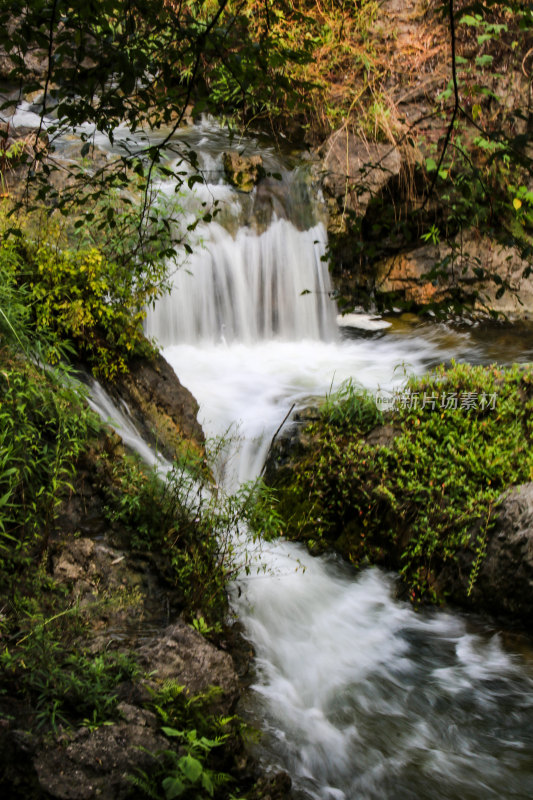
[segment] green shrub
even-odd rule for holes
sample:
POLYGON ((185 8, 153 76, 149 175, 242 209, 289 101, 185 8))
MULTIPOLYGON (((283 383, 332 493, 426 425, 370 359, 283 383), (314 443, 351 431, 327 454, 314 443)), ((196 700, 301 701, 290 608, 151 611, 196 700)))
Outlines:
MULTIPOLYGON (((72 613, 64 625, 66 611, 48 620, 44 620, 38 612, 33 614, 31 628, 27 635, 21 638, 11 651, 7 646, 0 652, 0 663, 3 672, 2 691, 9 690, 11 695, 25 701, 32 710, 33 722, 36 729, 50 728, 56 732, 59 725, 85 724, 94 727, 114 719, 119 700, 115 689, 120 683, 135 678, 140 671, 131 656, 119 652, 94 654, 86 651, 72 639, 79 630, 79 620, 72 621, 72 613)), ((71 608, 69 612, 76 612, 77 608, 71 608)))
POLYGON ((475 554, 470 584, 475 580, 484 551, 486 534, 492 524, 497 498, 508 486, 530 480, 533 475, 533 374, 531 368, 514 367, 510 369, 474 367, 462 364, 447 370, 442 367, 425 378, 410 380, 407 387, 409 402, 400 403, 388 420, 395 431, 381 442, 368 443, 357 421, 348 431, 329 415, 310 427, 314 444, 296 467, 292 482, 282 490, 281 503, 289 535, 305 539, 316 549, 334 543, 354 564, 381 563, 398 566, 415 599, 432 594, 434 576, 446 561, 454 560, 465 547, 475 554), (458 407, 440 407, 441 398, 456 398, 458 407), (479 399, 477 406, 461 408, 461 400, 475 397, 479 399), (432 408, 431 396, 439 397, 432 408))
POLYGON ((228 751, 233 754, 240 732, 240 721, 234 716, 223 717, 213 713, 213 701, 221 691, 218 687, 212 687, 206 692, 192 697, 185 693, 184 688, 173 681, 166 681, 153 695, 153 701, 147 706, 157 714, 162 724, 161 731, 169 740, 169 748, 153 754, 156 761, 150 773, 139 770, 135 776, 131 776, 132 783, 146 796, 160 800, 171 800, 176 797, 199 798, 215 797, 220 798, 235 798, 228 789, 236 781, 225 769, 234 766, 234 757, 228 762, 228 751), (229 740, 233 738, 233 749, 229 740))
POLYGON ((33 308, 37 331, 55 331, 60 339, 69 339, 76 342, 96 373, 112 379, 118 371, 125 371, 127 355, 136 351, 143 339, 142 323, 145 316, 144 303, 151 298, 149 291, 132 294, 130 283, 115 264, 111 263, 95 248, 84 251, 57 251, 47 245, 27 249, 26 277, 30 280, 33 308))
POLYGON ((57 363, 65 354, 65 342, 74 343, 78 357, 86 360, 94 373, 110 379, 127 370, 127 361, 133 354, 146 354, 151 350, 143 334, 142 326, 147 307, 162 290, 165 276, 164 262, 154 257, 141 266, 131 261, 121 262, 105 256, 101 247, 87 245, 75 247, 57 222, 42 222, 36 217, 18 218, 18 237, 8 235, 8 219, 4 217, 0 225, 0 273, 4 286, 0 291, 0 333, 9 331, 11 339, 16 338, 18 318, 11 322, 13 292, 18 292, 19 302, 15 303, 34 341, 42 343, 43 354, 50 363, 57 363))
POLYGON ((100 426, 97 418, 82 403, 75 391, 61 384, 65 377, 58 369, 42 372, 26 363, 7 361, 0 372, 0 585, 10 582, 15 574, 29 562, 38 564, 53 528, 57 507, 70 487, 77 457, 85 449, 88 438, 100 426))
POLYGON ((261 537, 267 539, 279 534, 280 517, 275 507, 272 491, 258 481, 243 486, 233 495, 211 485, 205 461, 192 451, 181 459, 177 459, 165 479, 131 457, 109 466, 113 474, 112 488, 107 487, 107 514, 110 522, 119 524, 130 532, 129 546, 136 549, 152 551, 163 555, 164 572, 168 580, 182 591, 188 615, 202 615, 207 626, 220 624, 227 611, 227 584, 240 570, 249 570, 251 556, 236 538, 241 532, 248 541, 261 537))
POLYGON ((358 431, 364 434, 383 421, 383 416, 374 399, 373 394, 358 386, 350 378, 335 392, 327 396, 326 400, 320 409, 322 418, 325 424, 330 425, 337 430, 358 431))

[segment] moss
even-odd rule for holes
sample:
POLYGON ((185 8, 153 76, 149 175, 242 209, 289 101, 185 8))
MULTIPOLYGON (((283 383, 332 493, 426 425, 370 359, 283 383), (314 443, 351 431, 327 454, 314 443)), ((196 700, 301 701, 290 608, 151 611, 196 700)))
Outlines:
MULTIPOLYGON (((311 443, 280 490, 280 507, 289 537, 312 541, 312 552, 332 545, 357 566, 378 563, 399 569, 413 599, 441 600, 435 590, 435 577, 446 563, 452 562, 466 549, 474 554, 474 562, 478 569, 499 496, 509 486, 530 480, 533 473, 532 431, 533 373, 531 367, 503 369, 454 364, 448 371, 442 367, 426 377, 409 381, 403 393, 396 396, 395 410, 388 412, 394 436, 379 436, 382 425, 369 432, 352 407, 359 404, 368 416, 368 395, 353 391, 340 397, 336 414, 331 414, 331 398, 321 419, 307 428, 311 443)), ((470 576, 470 585, 475 581, 477 571, 470 576)), ((376 408, 374 423, 380 417, 376 408)))

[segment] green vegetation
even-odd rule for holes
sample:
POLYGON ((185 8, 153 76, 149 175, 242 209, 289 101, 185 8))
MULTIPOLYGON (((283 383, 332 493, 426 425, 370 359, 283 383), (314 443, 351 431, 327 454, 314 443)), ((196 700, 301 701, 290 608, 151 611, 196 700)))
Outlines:
MULTIPOLYGON (((24 322, 32 329, 34 341, 45 347, 41 354, 49 363, 58 363, 65 355, 65 344, 73 346, 77 359, 85 361, 95 374, 111 380, 119 373, 127 371, 127 362, 132 355, 149 355, 150 347, 143 335, 142 324, 146 314, 146 308, 160 293, 164 284, 165 271, 162 260, 152 260, 139 265, 117 261, 105 256, 99 247, 83 245, 74 246, 65 232, 56 221, 45 221, 35 215, 19 217, 19 236, 9 236, 9 214, 3 218, 3 229, 0 235, 0 272, 5 286, 11 287, 10 291, 20 291, 19 306, 24 322)), ((13 314, 11 307, 17 308, 17 302, 11 304, 6 296, 3 304, 4 314, 13 314)), ((12 337, 17 332, 17 325, 13 324, 12 337)), ((9 324, 4 316, 4 328, 9 324)))
MULTIPOLYGON (((190 252, 189 235, 200 221, 185 222, 179 189, 203 180, 195 153, 172 136, 187 117, 213 112, 238 124, 270 128, 316 143, 341 127, 363 139, 414 147, 415 125, 403 120, 387 89, 392 73, 406 62, 412 72, 442 55, 442 41, 408 62, 396 61, 397 39, 374 0, 176 2, 172 0, 71 2, 0 0, 0 47, 5 77, 23 99, 31 96, 52 124, 34 135, 11 143, 8 127, 0 132, 0 190, 5 203, 0 228, 0 701, 2 712, 39 736, 59 737, 83 725, 91 730, 118 721, 119 685, 146 680, 127 647, 95 645, 95 631, 120 604, 141 605, 143 598, 92 586, 88 590, 53 576, 52 555, 69 542, 57 520, 69 497, 84 497, 76 478, 81 458, 88 458, 106 522, 127 556, 145 558, 189 622, 204 636, 221 636, 227 613, 226 584, 238 571, 256 568, 241 542, 278 534, 281 522, 272 493, 256 482, 229 496, 213 486, 208 461, 194 450, 180 454, 165 479, 107 441, 67 366, 69 358, 109 381, 127 371, 130 358, 152 352, 141 331, 145 310, 167 286, 167 260, 180 245, 190 252), (117 146, 116 129, 121 123, 150 137, 114 147, 112 156, 98 149, 98 133, 117 146), (79 130, 79 160, 60 163, 55 149, 61 136, 79 130), (158 198, 153 179, 174 180, 174 200, 158 198)), ((311 425, 312 446, 282 491, 281 509, 287 533, 318 551, 333 544, 355 564, 383 563, 399 568, 414 600, 438 599, 437 573, 466 548, 473 556, 470 586, 476 581, 498 497, 507 486, 533 478, 533 378, 530 370, 457 366, 407 384, 412 399, 387 416, 368 394, 349 383, 324 403, 321 420, 311 425), (464 408, 440 404, 441 397, 486 399, 464 408)), ((472 3, 457 21, 463 48, 473 39, 478 50, 473 60, 452 52, 453 78, 431 111, 441 125, 415 173, 423 185, 409 210, 366 231, 348 209, 343 217, 369 239, 411 243, 421 236, 435 243, 473 225, 519 246, 524 257, 531 257, 533 212, 525 105, 508 110, 496 83, 515 58, 530 54, 531 10, 521 3, 472 3), (439 199, 436 211, 425 208, 434 191, 439 199)), ((234 718, 219 718, 210 706, 214 697, 189 698, 178 685, 162 686, 148 706, 157 713, 169 744, 156 758, 155 771, 131 777, 137 789, 155 798, 230 796, 233 784, 220 751, 230 750, 240 733, 234 718)), ((205 205, 200 217, 209 222, 217 208, 205 205)), ((364 240, 360 258, 372 255, 364 240)))
POLYGON ((20 96, 36 95, 44 116, 54 113, 54 122, 46 128, 46 144, 27 153, 23 160, 31 177, 27 199, 35 204, 56 207, 62 215, 79 215, 80 229, 92 229, 98 205, 108 203, 108 233, 115 221, 114 207, 109 202, 110 193, 119 192, 123 201, 131 190, 133 176, 143 201, 130 206, 139 241, 137 252, 141 259, 146 245, 154 241, 154 225, 161 236, 164 232, 152 210, 152 178, 157 174, 175 180, 177 186, 202 180, 195 153, 172 138, 185 119, 205 113, 265 121, 291 109, 298 100, 300 84, 291 67, 310 59, 311 42, 288 43, 275 22, 280 14, 291 11, 292 3, 234 3, 229 0, 179 3, 172 0, 135 0, 126 5, 118 0, 99 0, 89 4, 76 0, 65 7, 49 0, 29 4, 21 0, 0 2, 0 49, 7 54, 5 78, 20 89, 20 96), (80 130, 80 156, 89 163, 69 164, 67 185, 55 177, 66 170, 50 158, 58 138, 77 125, 89 125, 80 130), (132 132, 151 131, 156 135, 141 145, 125 141, 105 163, 91 163, 98 150, 95 146, 95 131, 104 134, 113 145, 117 126, 125 122, 132 132), (41 61, 37 71, 29 65, 30 55, 41 61), (194 171, 183 169, 186 162, 194 171))
POLYGON ((179 751, 170 748, 155 754, 156 766, 148 773, 141 771, 131 777, 132 783, 141 790, 143 794, 156 800, 170 800, 183 796, 188 798, 227 797, 235 783, 235 777, 220 769, 222 762, 217 755, 218 748, 237 736, 240 723, 235 716, 220 716, 213 712, 213 705, 218 693, 215 688, 201 695, 189 697, 183 692, 183 687, 172 681, 167 681, 154 695, 148 707, 156 712, 162 724, 161 731, 174 743, 180 743, 179 751))
POLYGON ((296 466, 281 495, 281 510, 286 522, 286 533, 292 538, 303 538, 314 551, 333 545, 359 567, 373 562, 398 567, 413 599, 435 599, 435 578, 445 562, 453 561, 465 547, 476 554, 470 584, 474 582, 484 551, 486 536, 492 522, 497 498, 508 486, 531 480, 533 473, 532 439, 533 371, 517 367, 506 369, 455 365, 448 370, 440 368, 425 378, 410 380, 396 410, 385 417, 386 428, 376 428, 381 422, 381 413, 369 397, 352 386, 342 389, 336 413, 332 414, 333 399, 328 399, 322 419, 309 427, 312 444, 296 466))
MULTIPOLYGON (((533 19, 529 3, 497 2, 408 3, 404 9, 395 8, 391 19, 379 14, 370 24, 364 50, 372 65, 367 76, 362 69, 331 71, 327 78, 335 109, 343 109, 336 121, 322 95, 321 108, 326 110, 321 140, 332 126, 354 136, 355 146, 364 154, 364 142, 387 141, 396 146, 402 161, 400 175, 392 178, 362 213, 351 198, 365 182, 355 174, 346 181, 346 191, 335 198, 329 260, 339 279, 340 301, 348 306, 372 303, 371 293, 376 277, 374 265, 391 256, 417 249, 427 243, 443 246, 430 252, 435 264, 417 278, 420 286, 439 286, 439 292, 411 293, 398 286, 398 295, 376 295, 383 308, 428 306, 435 312, 447 315, 487 311, 533 273, 532 199, 530 195, 531 131, 529 104, 533 19), (512 271, 498 265, 492 270, 474 244, 484 237, 515 252, 512 271), (361 100, 350 108, 350 92, 362 91, 361 100), (349 275, 343 288, 343 274, 349 275)), ((379 156, 369 157, 370 164, 380 168, 379 156)), ((326 63, 336 64, 331 48, 326 63)), ((365 4, 356 18, 363 20, 365 4)), ((351 172, 359 170, 354 160, 351 172)))
POLYGON ((90 434, 96 430, 97 425, 93 414, 84 407, 81 400, 73 391, 61 386, 58 372, 49 372, 46 376, 27 365, 15 364, 11 361, 3 364, 0 380, 1 401, 0 406, 0 441, 2 446, 0 468, 0 505, 2 512, 0 520, 0 586, 10 582, 19 571, 38 561, 45 551, 59 503, 70 488, 77 458, 86 445, 90 434))
MULTIPOLYGON (((75 351, 65 336, 73 339, 77 352, 94 358, 91 322, 79 319, 98 316, 97 309, 108 309, 99 331, 113 357, 130 351, 119 339, 110 347, 109 339, 129 318, 137 323, 136 311, 116 284, 100 292, 106 278, 103 261, 96 251, 57 250, 28 237, 0 242, 0 610, 0 709, 4 718, 25 726, 38 739, 70 736, 80 726, 93 730, 120 722, 119 687, 146 681, 128 644, 103 642, 98 633, 110 618, 139 617, 145 600, 141 588, 100 584, 102 576, 63 579, 54 566, 62 552, 76 542, 76 532, 65 533, 60 516, 72 497, 85 502, 88 483, 100 498, 102 515, 129 557, 148 556, 154 575, 200 634, 214 638, 223 634, 227 613, 226 583, 240 570, 252 569, 251 556, 242 550, 242 540, 252 540, 261 531, 277 534, 278 518, 273 510, 269 492, 257 482, 228 497, 211 484, 209 463, 194 449, 176 459, 167 479, 149 469, 107 437, 98 418, 89 410, 65 360, 75 351), (242 539, 238 549, 234 538, 238 531, 242 539), (69 306, 68 296, 80 301, 69 306), (80 315, 68 316, 74 306, 80 315)), ((228 797, 235 780, 226 773, 227 748, 241 747, 237 725, 230 719, 221 720, 207 708, 192 720, 192 698, 180 699, 179 710, 166 711, 168 698, 158 697, 157 705, 169 739, 168 749, 157 757, 155 774, 145 778, 166 798, 180 795, 228 797)))
POLYGON ((27 717, 33 730, 58 733, 60 726, 64 729, 81 725, 95 728, 103 724, 109 724, 118 718, 116 709, 119 701, 115 690, 119 684, 138 676, 139 670, 132 655, 120 652, 95 654, 76 644, 74 634, 80 635, 80 623, 87 629, 89 621, 87 615, 83 625, 80 612, 76 626, 70 618, 66 624, 58 615, 55 620, 38 622, 39 616, 35 612, 31 617, 32 630, 10 650, 7 646, 0 654, 0 662, 3 673, 0 691, 0 696, 7 695, 17 699, 25 704, 27 717))
MULTIPOLYGON (((326 135, 341 125, 373 138, 390 140, 393 123, 391 106, 380 85, 386 74, 387 59, 379 50, 379 36, 372 35, 379 18, 379 3, 374 0, 325 0, 319 3, 297 0, 289 4, 273 3, 270 12, 270 29, 283 45, 286 51, 297 56, 292 64, 287 59, 282 67, 284 75, 291 75, 292 89, 297 99, 287 107, 271 107, 271 117, 293 131, 294 121, 291 117, 296 110, 303 129, 313 138, 326 135)), ((252 0, 247 6, 247 13, 256 31, 260 32, 262 3, 252 0)))
MULTIPOLYGON (((31 322, 31 293, 23 286, 17 287, 16 272, 20 262, 19 255, 12 245, 0 246, 0 439, 1 445, 0 468, 0 585, 5 588, 10 586, 20 571, 33 564, 38 564, 46 548, 59 504, 70 488, 77 458, 100 426, 96 416, 87 409, 80 394, 69 386, 69 370, 62 364, 46 369, 38 366, 50 349, 50 331, 44 331, 40 338, 31 322)), ((65 355, 65 345, 56 339, 54 347, 57 355, 65 355)))
POLYGON ((212 486, 205 461, 193 451, 176 460, 164 480, 155 472, 129 458, 109 464, 112 479, 103 486, 107 496, 106 515, 110 522, 117 523, 128 532, 126 544, 129 549, 156 553, 165 579, 182 593, 185 613, 202 633, 220 629, 227 613, 227 584, 240 572, 250 570, 252 555, 246 550, 245 540, 252 546, 259 537, 266 539, 279 535, 280 518, 274 508, 272 492, 259 481, 242 485, 233 496, 212 486))
MULTIPOLYGON (((502 2, 470 3, 457 9, 451 1, 448 14, 453 13, 454 24, 450 25, 451 43, 450 82, 436 99, 448 124, 443 141, 426 149, 426 169, 429 182, 428 199, 433 193, 440 210, 422 238, 432 241, 445 240, 452 244, 452 259, 461 248, 459 241, 453 238, 460 232, 474 229, 508 246, 514 246, 526 263, 521 277, 526 278, 532 273, 533 235, 532 199, 528 184, 531 171, 530 130, 524 80, 531 51, 532 14, 529 4, 502 2)), ((497 285, 496 300, 512 288, 504 275, 488 273, 484 264, 472 259, 472 270, 480 280, 492 281, 497 285)), ((467 298, 459 289, 457 293, 458 309, 462 308, 467 298)), ((437 264, 427 277, 430 281, 446 264, 437 264)), ((451 283, 462 278, 459 274, 451 278, 451 283)))

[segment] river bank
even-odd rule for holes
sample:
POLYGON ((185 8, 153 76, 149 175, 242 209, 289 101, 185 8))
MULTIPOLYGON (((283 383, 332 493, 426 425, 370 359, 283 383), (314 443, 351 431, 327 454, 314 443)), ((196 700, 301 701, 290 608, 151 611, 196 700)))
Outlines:
MULTIPOLYGON (((136 797, 160 791, 162 782, 182 781, 186 787, 202 786, 209 795, 215 785, 239 786, 249 797, 289 797, 290 779, 281 774, 266 778, 246 752, 235 708, 252 651, 227 622, 226 583, 234 567, 224 528, 231 499, 199 499, 199 487, 210 480, 205 461, 203 435, 196 421, 197 406, 161 357, 139 363, 124 381, 125 387, 137 386, 136 400, 152 412, 143 419, 155 445, 151 453, 160 475, 124 447, 123 440, 85 406, 83 387, 65 386, 67 372, 44 374, 2 348, 2 431, 12 423, 18 432, 19 450, 7 449, 2 478, 4 490, 15 466, 24 485, 12 479, 3 498, 2 557, 2 673, 0 691, 2 753, 0 783, 10 797, 102 798, 136 797), (192 425, 196 439, 175 433, 192 425), (164 381, 148 379, 164 371, 164 381), (162 730, 174 730, 174 742, 162 730), (160 453, 172 458, 173 469, 160 453)), ((102 409, 103 389, 89 400, 107 416, 116 411, 115 425, 129 443, 143 438, 134 428, 134 415, 122 416, 109 398, 102 409)), ((232 520, 247 513, 233 502, 232 520)))

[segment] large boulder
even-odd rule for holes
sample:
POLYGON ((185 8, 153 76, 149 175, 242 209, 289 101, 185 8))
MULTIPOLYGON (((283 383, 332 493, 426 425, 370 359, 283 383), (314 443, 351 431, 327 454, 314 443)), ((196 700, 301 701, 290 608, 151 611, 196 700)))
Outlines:
POLYGON ((40 787, 47 796, 64 800, 120 800, 139 795, 134 790, 131 779, 141 770, 145 772, 156 765, 155 753, 168 748, 168 740, 157 732, 158 722, 155 714, 123 702, 119 707, 124 721, 108 726, 104 726, 92 731, 87 728, 78 729, 67 744, 53 744, 39 751, 34 761, 40 787))
POLYGON ((477 556, 475 551, 480 548, 480 531, 472 532, 472 550, 463 552, 457 562, 445 568, 438 578, 438 583, 448 594, 450 599, 478 610, 511 617, 530 627, 533 616, 533 482, 515 487, 505 494, 497 508, 495 526, 487 533, 485 556, 480 559, 479 572, 475 581, 471 580, 477 556))
MULTIPOLYGON (((357 137, 344 128, 334 132, 325 142, 319 150, 322 161, 323 178, 322 183, 325 192, 337 205, 337 211, 350 211, 359 217, 363 217, 371 200, 383 192, 391 180, 398 177, 402 168, 402 158, 397 147, 388 143, 371 144, 357 137)), ((332 203, 329 210, 335 210, 332 203)))
POLYGON ((226 177, 230 184, 240 191, 249 193, 265 174, 261 155, 248 156, 244 156, 235 151, 228 151, 223 154, 223 164, 226 177))
MULTIPOLYGON (((139 796, 130 780, 141 771, 149 772, 156 764, 156 754, 169 748, 169 742, 159 731, 160 721, 154 713, 142 707, 142 703, 151 696, 146 689, 143 695, 143 687, 124 686, 124 694, 132 698, 119 704, 118 710, 122 718, 113 724, 102 726, 95 730, 85 727, 41 746, 34 741, 32 765, 40 790, 49 797, 65 800, 122 800, 139 796)), ((170 679, 180 685, 188 697, 212 691, 212 700, 208 709, 212 713, 231 714, 239 696, 239 683, 230 655, 217 649, 183 621, 179 621, 146 641, 137 652, 139 661, 149 676, 149 683, 156 689, 170 679)))
POLYGON ((192 696, 207 692, 212 685, 219 687, 213 698, 214 709, 223 714, 231 713, 239 695, 238 678, 229 654, 218 649, 201 636, 198 632, 182 621, 178 621, 153 638, 148 640, 139 651, 139 659, 154 681, 161 683, 171 679, 184 687, 185 694, 192 696))
POLYGON ((189 390, 182 385, 171 366, 160 354, 155 354, 151 357, 134 359, 129 364, 127 373, 116 378, 113 383, 106 386, 109 393, 117 400, 125 402, 141 434, 167 458, 171 460, 178 453, 203 453, 205 437, 197 416, 199 405, 189 390))
POLYGON ((490 310, 516 317, 524 317, 533 314, 533 276, 528 276, 529 265, 516 249, 499 243, 474 231, 469 231, 451 244, 446 243, 428 244, 409 252, 397 254, 379 261, 375 267, 375 290, 377 295, 393 295, 406 302, 421 306, 446 300, 455 291, 460 290, 463 295, 476 295, 474 307, 481 312, 490 310))

